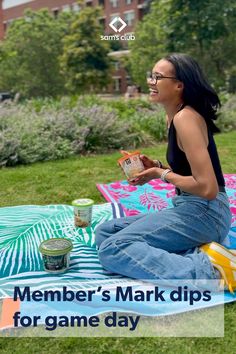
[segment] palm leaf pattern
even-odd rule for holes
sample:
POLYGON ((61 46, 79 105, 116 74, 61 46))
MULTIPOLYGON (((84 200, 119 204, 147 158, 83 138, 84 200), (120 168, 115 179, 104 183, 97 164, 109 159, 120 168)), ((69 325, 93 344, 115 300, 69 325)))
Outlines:
POLYGON ((145 206, 146 206, 148 211, 152 208, 152 209, 160 211, 158 210, 161 210, 167 208, 168 204, 165 200, 156 194, 152 192, 148 192, 145 190, 144 194, 141 194, 140 197, 140 203, 145 206))
POLYGON ((0 279, 12 277, 17 278, 27 277, 31 279, 37 277, 42 277, 49 278, 53 276, 44 272, 41 255, 38 248, 42 241, 53 237, 68 237, 73 243, 73 249, 71 253, 71 261, 69 271, 63 275, 58 275, 54 278, 76 276, 80 278, 94 278, 108 274, 101 266, 98 259, 95 244, 95 229, 101 223, 112 218, 112 209, 110 203, 94 206, 93 213, 93 222, 90 228, 83 229, 74 227, 73 207, 65 205, 58 205, 38 206, 32 205, 0 208, 0 218, 1 222, 0 231, 0 279))

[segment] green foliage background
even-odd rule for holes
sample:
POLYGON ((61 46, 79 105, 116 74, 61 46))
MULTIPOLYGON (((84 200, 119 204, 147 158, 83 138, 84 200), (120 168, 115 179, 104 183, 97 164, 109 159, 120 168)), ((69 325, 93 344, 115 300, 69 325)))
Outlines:
POLYGON ((223 2, 220 0, 200 0, 196 1, 188 0, 154 0, 151 4, 151 10, 136 27, 136 40, 130 43, 131 54, 130 59, 131 70, 134 80, 142 86, 143 90, 146 90, 145 73, 152 68, 156 61, 170 52, 183 52, 192 56, 197 59, 209 78, 211 82, 217 89, 235 92, 236 88, 235 78, 236 52, 236 5, 235 1, 227 0, 223 2))
POLYGON ((26 10, 25 17, 15 20, 9 27, 6 39, 1 43, 0 52, 0 86, 2 90, 10 90, 14 92, 19 92, 23 97, 48 96, 55 96, 61 93, 64 87, 64 79, 60 72, 59 62, 58 58, 62 51, 62 39, 66 32, 66 20, 69 20, 65 15, 61 16, 56 21, 47 10, 41 10, 37 12, 26 10))
MULTIPOLYGON (((104 32, 98 21, 102 14, 100 7, 88 7, 84 6, 78 13, 72 12, 60 13, 56 19, 46 8, 36 12, 30 10, 26 11, 24 17, 13 21, 9 27, 5 39, 0 45, 0 90, 10 90, 15 93, 19 91, 22 97, 36 97, 59 96, 68 93, 102 92, 111 81, 111 68, 112 60, 108 53, 117 48, 121 49, 121 42, 107 41, 101 41, 100 36, 104 32)), ((147 90, 146 83, 146 72, 150 71, 156 61, 170 52, 185 52, 198 60, 215 88, 219 91, 236 92, 236 2, 231 0, 201 0, 152 0, 150 10, 136 26, 135 31, 135 41, 129 41, 130 56, 121 60, 135 83, 140 85, 143 91, 147 90)))
POLYGON ((66 86, 70 92, 82 92, 82 93, 91 91, 94 92, 101 90, 109 82, 110 60, 108 56, 109 50, 109 44, 105 41, 100 41, 100 36, 103 32, 102 28, 99 24, 98 19, 101 15, 101 11, 97 8, 87 7, 82 10, 69 27, 68 33, 63 39, 63 53, 60 59, 62 71, 66 81, 66 86))
POLYGON ((78 13, 68 12, 63 12, 56 18, 46 9, 42 9, 38 11, 26 10, 23 18, 17 19, 12 22, 7 30, 6 37, 0 44, 0 90, 12 91, 14 93, 19 92, 22 98, 37 97, 55 97, 70 92, 80 93, 91 90, 95 92, 102 89, 109 82, 110 76, 110 60, 108 56, 109 46, 106 42, 100 40, 100 36, 103 32, 98 20, 100 15, 99 8, 85 8, 78 13))
MULTIPOLYGON (((18 164, 27 164, 39 161, 55 160, 75 155, 104 153, 120 149, 132 149, 152 145, 167 140, 167 131, 164 110, 157 105, 151 103, 145 99, 137 99, 126 101, 122 99, 105 100, 93 95, 84 96, 69 96, 58 99, 32 99, 19 104, 11 103, 2 104, 0 111, 0 166, 12 166, 18 164)), ((236 95, 228 94, 221 96, 224 103, 219 114, 219 119, 215 122, 222 132, 236 130, 236 95)))

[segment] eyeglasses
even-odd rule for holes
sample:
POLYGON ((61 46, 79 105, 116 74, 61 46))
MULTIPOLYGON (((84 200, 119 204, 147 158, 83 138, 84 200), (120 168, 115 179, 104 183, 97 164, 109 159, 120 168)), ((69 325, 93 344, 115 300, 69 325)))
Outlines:
POLYGON ((164 76, 160 74, 153 72, 155 73, 149 72, 147 74, 147 79, 153 81, 154 86, 156 84, 158 80, 161 80, 166 78, 178 80, 176 77, 168 76, 164 76))

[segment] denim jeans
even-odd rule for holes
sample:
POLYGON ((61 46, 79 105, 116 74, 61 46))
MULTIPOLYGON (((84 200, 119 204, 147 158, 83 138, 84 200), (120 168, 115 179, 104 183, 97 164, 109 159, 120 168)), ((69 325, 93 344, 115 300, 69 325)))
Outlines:
POLYGON ((209 200, 183 192, 179 196, 172 197, 173 208, 163 210, 158 212, 141 214, 108 221, 100 225, 96 231, 96 242, 99 258, 102 265, 105 269, 111 272, 138 279, 214 279, 218 277, 207 255, 199 250, 200 245, 214 241, 220 244, 227 235, 229 231, 231 220, 231 216, 228 199, 226 193, 220 192, 214 200, 209 200))

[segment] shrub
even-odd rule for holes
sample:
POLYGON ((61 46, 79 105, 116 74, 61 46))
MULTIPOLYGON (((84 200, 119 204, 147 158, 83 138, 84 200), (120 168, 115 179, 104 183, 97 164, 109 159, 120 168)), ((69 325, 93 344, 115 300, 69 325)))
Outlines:
MULTIPOLYGON (((144 100, 131 100, 127 102, 123 100, 105 101, 95 96, 75 97, 64 97, 59 100, 45 99, 36 99, 25 101, 21 104, 7 103, 2 103, 0 113, 0 166, 32 163, 32 162, 65 158, 74 154, 96 153, 107 152, 114 149, 131 149, 141 146, 147 146, 167 139, 167 133, 164 110, 144 100)), ((236 95, 224 95, 225 103, 221 109, 219 118, 216 123, 223 132, 236 129, 236 95)))
POLYGON ((119 120, 115 112, 107 111, 103 106, 94 105, 88 108, 82 107, 79 110, 74 108, 74 115, 79 127, 79 131, 78 138, 75 140, 73 145, 76 152, 93 152, 95 151, 100 152, 112 149, 136 147, 138 140, 138 133, 133 131, 132 126, 127 122, 123 122, 119 120))
POLYGON ((41 107, 34 108, 35 101, 27 104, 17 106, 13 104, 7 105, 3 105, 0 115, 0 165, 14 165, 18 163, 26 164, 38 161, 52 160, 67 157, 73 154, 92 152, 103 152, 113 149, 136 147, 140 140, 139 134, 135 132, 130 124, 119 120, 115 112, 107 111, 104 107, 96 105, 87 108, 78 106, 71 109, 60 107, 60 109, 56 108, 51 104, 45 108, 41 107))
POLYGON ((134 127, 136 131, 140 131, 141 134, 148 134, 150 137, 152 141, 158 142, 166 140, 167 136, 167 133, 165 117, 164 111, 160 110, 151 110, 144 108, 140 108, 132 115, 131 120, 132 124, 134 127))
POLYGON ((72 143, 76 139, 78 132, 78 128, 76 123, 73 119, 63 112, 56 112, 53 110, 48 110, 47 112, 41 111, 40 114, 32 110, 32 107, 18 106, 11 105, 6 109, 1 110, 0 116, 1 126, 1 143, 0 147, 1 165, 12 165, 18 163, 22 163, 26 164, 38 161, 62 158, 66 157, 74 153, 72 143))
POLYGON ((1 167, 7 165, 14 165, 18 162, 17 153, 19 146, 19 141, 18 139, 13 137, 11 133, 10 129, 5 129, 0 132, 0 165, 1 167))
POLYGON ((109 109, 114 110, 115 110, 117 114, 120 118, 125 120, 132 116, 137 110, 144 108, 152 110, 156 107, 150 103, 146 100, 142 99, 134 99, 126 101, 123 99, 116 99, 118 100, 114 100, 106 101, 105 104, 109 109))
POLYGON ((222 105, 219 116, 218 120, 216 122, 217 126, 221 129, 222 132, 227 132, 236 129, 236 95, 229 95, 228 93, 228 100, 222 105))

